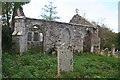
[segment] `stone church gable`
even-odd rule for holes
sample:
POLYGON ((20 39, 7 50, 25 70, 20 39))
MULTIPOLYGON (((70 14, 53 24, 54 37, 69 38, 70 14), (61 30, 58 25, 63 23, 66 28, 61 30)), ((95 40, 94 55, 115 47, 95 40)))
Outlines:
POLYGON ((89 25, 90 26, 95 27, 97 26, 93 24, 89 22, 89 21, 82 17, 77 14, 75 15, 74 15, 72 19, 71 19, 69 23, 77 24, 84 25, 89 25))

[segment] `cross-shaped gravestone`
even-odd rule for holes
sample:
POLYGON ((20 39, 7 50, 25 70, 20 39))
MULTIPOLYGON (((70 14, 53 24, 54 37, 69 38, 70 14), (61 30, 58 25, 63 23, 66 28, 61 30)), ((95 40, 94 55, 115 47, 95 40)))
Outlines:
POLYGON ((58 53, 58 77, 60 75, 60 71, 73 71, 73 56, 72 47, 67 44, 63 43, 60 47, 59 46, 57 51, 58 53))

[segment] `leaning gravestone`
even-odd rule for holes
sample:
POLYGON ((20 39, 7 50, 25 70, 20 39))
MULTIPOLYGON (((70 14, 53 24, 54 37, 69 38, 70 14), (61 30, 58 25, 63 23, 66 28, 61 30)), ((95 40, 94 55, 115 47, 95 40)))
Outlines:
POLYGON ((115 55, 115 46, 116 45, 112 44, 111 53, 111 55, 115 55))
POLYGON ((64 42, 60 47, 59 46, 57 51, 58 53, 57 52, 58 58, 58 77, 60 75, 60 71, 73 71, 73 55, 72 48, 66 44, 64 42))

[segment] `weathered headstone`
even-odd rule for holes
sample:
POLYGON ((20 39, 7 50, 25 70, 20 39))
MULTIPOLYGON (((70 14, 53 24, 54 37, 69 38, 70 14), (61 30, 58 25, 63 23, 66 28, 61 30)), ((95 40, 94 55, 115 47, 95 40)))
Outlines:
POLYGON ((57 52, 58 58, 58 77, 60 75, 60 71, 73 71, 73 56, 72 47, 71 47, 67 44, 63 43, 60 47, 59 46, 57 51, 58 53, 57 52))
POLYGON ((108 48, 105 48, 105 53, 107 57, 108 55, 108 48))
POLYGON ((118 55, 118 51, 119 53, 118 49, 115 53, 115 55, 118 55))
POLYGON ((112 44, 111 53, 111 55, 115 55, 115 46, 116 45, 112 44))
POLYGON ((118 56, 120 56, 120 51, 118 51, 118 56))
POLYGON ((100 49, 98 49, 97 52, 100 56, 100 49))

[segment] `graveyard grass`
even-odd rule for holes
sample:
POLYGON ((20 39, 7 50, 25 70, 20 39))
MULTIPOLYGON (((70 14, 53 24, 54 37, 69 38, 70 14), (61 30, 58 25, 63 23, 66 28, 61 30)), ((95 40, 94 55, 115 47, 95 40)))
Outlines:
POLYGON ((74 54, 73 61, 73 68, 74 66, 73 72, 68 72, 62 71, 60 76, 58 77, 57 74, 57 56, 55 55, 47 55, 39 52, 27 52, 25 55, 24 53, 21 57, 19 54, 15 54, 11 55, 7 53, 3 53, 2 58, 2 69, 3 75, 2 73, 3 78, 116 78, 118 77, 118 58, 114 57, 102 56, 92 54, 84 53, 78 53, 74 54))

